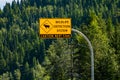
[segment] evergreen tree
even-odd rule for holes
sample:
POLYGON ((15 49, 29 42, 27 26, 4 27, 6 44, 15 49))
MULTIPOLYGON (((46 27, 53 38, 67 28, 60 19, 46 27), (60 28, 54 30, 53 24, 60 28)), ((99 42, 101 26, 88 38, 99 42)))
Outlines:
POLYGON ((16 69, 14 72, 14 80, 21 80, 21 73, 19 69, 16 69))
POLYGON ((67 40, 62 40, 64 39, 60 40, 56 40, 56 41, 52 43, 52 46, 51 44, 47 52, 45 59, 44 65, 45 65, 47 70, 49 73, 51 77, 51 79, 56 80, 57 79, 58 80, 62 80, 69 79, 69 75, 68 71, 69 73, 70 63, 70 49, 68 49, 68 45, 65 41, 67 40))
POLYGON ((6 62, 1 52, 0 54, 0 73, 1 75, 4 71, 6 66, 6 62))

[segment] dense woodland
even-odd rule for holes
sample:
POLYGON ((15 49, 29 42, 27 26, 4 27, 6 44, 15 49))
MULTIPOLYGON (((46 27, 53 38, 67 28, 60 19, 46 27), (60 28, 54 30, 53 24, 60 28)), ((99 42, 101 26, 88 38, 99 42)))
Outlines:
POLYGON ((91 66, 90 61, 90 53, 88 45, 86 41, 82 37, 77 35, 78 34, 73 33, 71 39, 41 39, 39 36, 39 18, 72 18, 72 27, 79 30, 85 34, 89 39, 93 45, 95 62, 95 80, 120 80, 120 0, 22 0, 20 1, 13 1, 12 4, 8 3, 7 2, 2 11, 0 8, 0 80, 90 80, 91 76, 90 69, 91 66))

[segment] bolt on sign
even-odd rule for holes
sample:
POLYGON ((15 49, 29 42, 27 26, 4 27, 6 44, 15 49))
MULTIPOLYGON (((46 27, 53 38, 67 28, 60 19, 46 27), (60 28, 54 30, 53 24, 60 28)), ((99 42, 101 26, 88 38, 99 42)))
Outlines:
POLYGON ((42 18, 40 19, 40 23, 39 27, 40 25, 39 29, 40 37, 43 38, 70 38, 71 36, 71 18, 42 18))

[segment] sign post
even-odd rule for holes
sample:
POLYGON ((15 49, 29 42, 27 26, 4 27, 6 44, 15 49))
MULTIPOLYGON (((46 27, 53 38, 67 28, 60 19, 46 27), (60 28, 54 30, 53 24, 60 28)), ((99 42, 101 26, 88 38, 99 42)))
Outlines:
POLYGON ((83 37, 88 43, 91 55, 91 80, 94 80, 94 56, 93 49, 91 43, 87 37, 81 32, 75 29, 71 29, 71 19, 69 18, 51 18, 53 19, 49 18, 43 18, 41 19, 40 20, 40 26, 39 31, 41 39, 42 38, 70 38, 71 36, 71 31, 76 32, 80 35, 84 36, 83 37))
POLYGON ((91 80, 94 80, 94 57, 93 48, 91 43, 87 37, 81 32, 75 29, 72 29, 73 32, 77 32, 78 34, 83 36, 83 37, 88 43, 91 55, 91 80))

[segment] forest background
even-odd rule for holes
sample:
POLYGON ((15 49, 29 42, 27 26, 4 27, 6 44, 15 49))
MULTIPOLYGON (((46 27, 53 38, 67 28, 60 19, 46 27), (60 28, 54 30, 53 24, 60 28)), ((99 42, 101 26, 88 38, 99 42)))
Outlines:
POLYGON ((39 30, 39 18, 72 18, 72 27, 79 30, 85 34, 90 40, 92 44, 94 50, 95 66, 95 80, 120 80, 120 23, 120 0, 22 0, 20 1, 14 1, 10 4, 11 3, 7 3, 0 11, 0 80, 90 80, 90 66, 91 68, 90 59, 90 54, 88 45, 86 41, 82 37, 78 35, 74 33, 70 39, 41 39, 38 34, 39 30))

